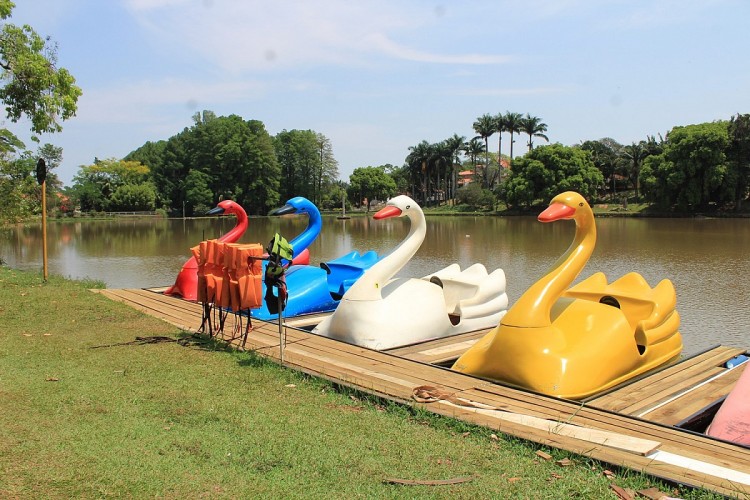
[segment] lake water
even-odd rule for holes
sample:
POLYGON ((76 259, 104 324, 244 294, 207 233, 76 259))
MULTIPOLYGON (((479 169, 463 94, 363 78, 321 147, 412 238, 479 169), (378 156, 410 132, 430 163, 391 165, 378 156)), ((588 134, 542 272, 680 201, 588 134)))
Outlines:
MULTIPOLYGON (((725 219, 597 218, 598 246, 578 280, 603 271, 611 281, 632 270, 642 274, 652 287, 665 278, 672 280, 676 289, 686 354, 693 354, 718 344, 750 348, 750 261, 746 253, 750 245, 750 219, 725 219)), ((89 277, 102 280, 111 288, 168 286, 172 284, 183 263, 189 256, 189 248, 201 240, 218 237, 234 225, 234 217, 195 219, 121 219, 105 221, 48 222, 48 261, 50 273, 75 278, 89 277)), ((572 222, 540 223, 533 217, 428 216, 427 238, 413 260, 400 272, 400 276, 423 276, 455 262, 464 267, 480 261, 491 271, 499 267, 505 270, 511 304, 554 263, 570 244, 575 229, 572 222)), ((401 218, 376 221, 370 217, 354 217, 348 220, 324 217, 323 232, 311 247, 311 263, 315 265, 353 250, 387 252, 400 242, 408 231, 408 220, 401 218)), ((0 257, 10 267, 42 271, 41 225, 0 229, 0 257)), ((242 241, 267 244, 276 231, 290 239, 305 228, 306 216, 275 218, 251 218, 249 228, 242 241)))

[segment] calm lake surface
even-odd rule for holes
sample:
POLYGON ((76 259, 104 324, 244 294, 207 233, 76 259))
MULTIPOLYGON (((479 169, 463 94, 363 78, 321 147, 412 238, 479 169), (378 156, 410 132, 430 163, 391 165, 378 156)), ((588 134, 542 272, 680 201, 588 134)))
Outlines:
MULTIPOLYGON (((662 279, 670 279, 676 287, 686 354, 694 354, 717 344, 749 348, 750 344, 750 259, 745 255, 750 243, 750 219, 685 219, 597 218, 598 240, 596 250, 578 280, 602 270, 611 281, 630 271, 639 272, 653 287, 662 279)), ((193 219, 119 219, 110 221, 48 222, 48 260, 50 273, 75 278, 87 277, 102 280, 111 288, 167 286, 171 284, 189 254, 189 248, 203 239, 218 237, 234 225, 234 217, 193 219)), ((457 262, 464 267, 480 261, 491 271, 500 267, 505 271, 511 305, 525 289, 543 275, 570 244, 575 229, 572 222, 540 223, 533 217, 434 216, 427 218, 427 237, 420 250, 398 276, 420 277, 457 262)), ((322 234, 311 247, 311 263, 316 265, 354 250, 388 252, 408 233, 408 221, 402 218, 377 221, 369 217, 354 217, 348 221, 325 216, 322 234)), ((0 230, 0 256, 9 267, 42 272, 41 226, 16 226, 0 230)), ((277 218, 251 218, 249 228, 242 241, 267 244, 276 231, 290 239, 306 228, 306 216, 277 218)))

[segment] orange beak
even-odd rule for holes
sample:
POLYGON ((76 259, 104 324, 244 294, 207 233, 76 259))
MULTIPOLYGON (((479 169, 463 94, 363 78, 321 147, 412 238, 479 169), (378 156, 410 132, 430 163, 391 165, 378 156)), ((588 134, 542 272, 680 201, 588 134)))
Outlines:
POLYGON ((377 220, 393 217, 397 217, 401 215, 402 211, 398 208, 394 206, 386 206, 380 210, 372 217, 377 220))
POLYGON ((575 209, 561 203, 553 203, 538 216, 538 220, 541 222, 550 222, 565 219, 569 219, 573 217, 575 213, 575 209))

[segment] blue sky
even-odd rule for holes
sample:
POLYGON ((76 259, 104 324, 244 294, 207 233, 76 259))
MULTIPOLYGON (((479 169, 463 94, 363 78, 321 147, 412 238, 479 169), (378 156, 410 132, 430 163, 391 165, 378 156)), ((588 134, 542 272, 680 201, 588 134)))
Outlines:
MULTIPOLYGON (((77 116, 63 123, 63 133, 43 135, 41 140, 63 148, 64 161, 56 173, 68 185, 80 165, 91 164, 94 158, 120 158, 147 142, 165 139, 192 125, 193 113, 203 110, 262 121, 271 135, 285 129, 311 129, 330 138, 343 180, 357 167, 386 164, 402 165, 409 148, 423 140, 436 143, 456 133, 471 139, 473 122, 482 114, 511 111, 538 116, 547 124, 550 141, 570 145, 607 136, 625 144, 668 132, 674 126, 712 121, 750 112, 750 37, 746 35, 750 4, 744 0, 558 0, 445 2, 396 0, 18 0, 10 22, 27 24, 57 43, 59 64, 71 71, 83 91, 77 116)), ((28 127, 5 120, 4 126, 26 139, 28 127)), ((514 153, 525 150, 523 137, 516 142, 514 153)), ((506 133, 502 152, 509 153, 506 133)), ((490 144, 497 150, 497 135, 490 144)))

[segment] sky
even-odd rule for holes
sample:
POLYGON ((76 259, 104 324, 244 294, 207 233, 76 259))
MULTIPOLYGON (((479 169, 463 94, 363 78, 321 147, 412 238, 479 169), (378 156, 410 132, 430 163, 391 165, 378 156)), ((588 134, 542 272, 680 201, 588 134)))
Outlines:
MULTIPOLYGON (((40 136, 41 142, 63 147, 63 161, 56 173, 68 186, 81 165, 91 165, 95 158, 121 158, 149 141, 165 140, 193 124, 192 115, 203 110, 262 121, 271 136, 283 130, 312 129, 330 139, 343 181, 357 168, 387 164, 401 166, 411 147, 424 140, 434 144, 455 134, 471 139, 475 134, 472 125, 480 115, 512 111, 539 117, 547 125, 550 142, 572 145, 609 136, 624 145, 667 133, 672 127, 729 119, 733 114, 750 112, 750 39, 747 35, 750 3, 744 0, 500 0, 449 2, 417 0, 16 0, 10 23, 27 24, 57 44, 58 65, 70 71, 83 91, 76 116, 62 123, 64 131, 40 136)), ((34 151, 27 124, 3 120, 0 124, 14 132, 34 151)), ((526 137, 516 138, 514 155, 525 152, 526 137)), ((503 154, 509 154, 508 135, 503 135, 503 154)), ((497 151, 497 134, 490 139, 490 148, 497 151)))

